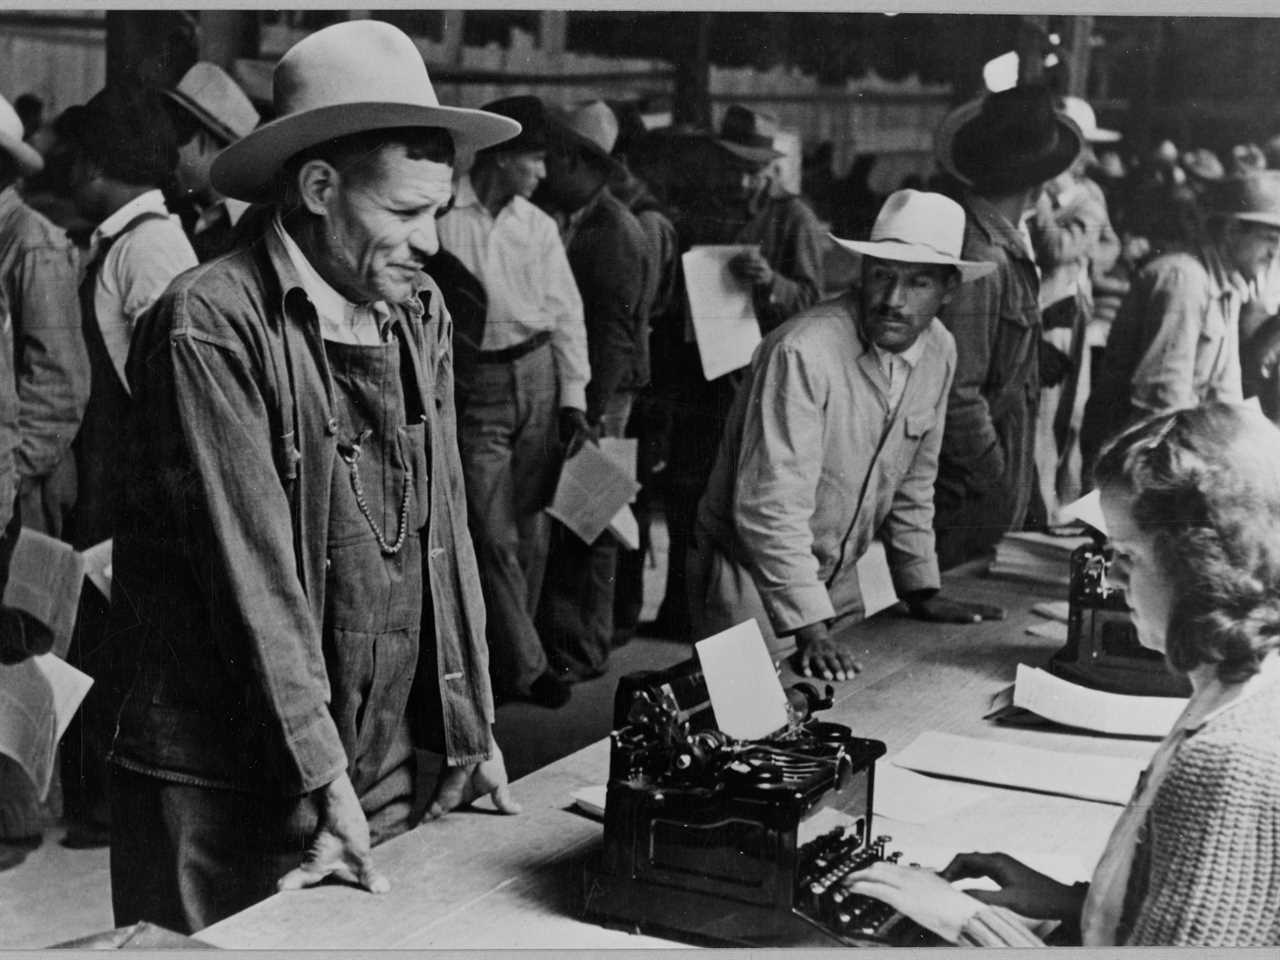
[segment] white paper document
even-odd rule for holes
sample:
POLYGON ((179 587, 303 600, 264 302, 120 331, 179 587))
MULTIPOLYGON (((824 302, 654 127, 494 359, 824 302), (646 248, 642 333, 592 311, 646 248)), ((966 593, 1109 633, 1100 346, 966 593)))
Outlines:
POLYGON ((888 563, 886 551, 882 541, 872 540, 866 552, 856 561, 855 568, 864 609, 864 616, 869 617, 896 604, 899 599, 896 593, 888 563))
POLYGON ((1101 509, 1100 490, 1093 490, 1079 499, 1061 508, 1060 515, 1063 520, 1079 520, 1096 529, 1104 535, 1108 534, 1104 516, 1101 509))
POLYGON ((585 443, 579 451, 563 465, 553 500, 547 511, 586 543, 593 543, 634 496, 639 487, 623 467, 600 450, 595 444, 585 443))
POLYGON ((755 247, 739 245, 695 246, 681 256, 693 327, 705 378, 709 381, 746 366, 761 338, 750 289, 733 276, 727 265, 733 257, 755 247))
POLYGON ((881 763, 876 765, 873 802, 875 815, 912 823, 926 823, 954 813, 970 805, 985 801, 993 796, 993 791, 980 786, 933 778, 887 763, 881 763))
POLYGON ((1188 704, 1184 698, 1124 695, 1091 689, 1057 677, 1041 669, 1019 664, 1015 680, 1013 704, 1054 722, 1119 736, 1162 738, 1167 734, 1188 704))
POLYGON ((1128 802, 1140 774, 1150 760, 1082 754, 1015 745, 927 730, 891 761, 896 765, 921 772, 971 781, 1122 805, 1128 802))
POLYGON ((620 542, 626 549, 634 551, 640 549, 640 532, 638 522, 630 506, 624 505, 621 509, 610 521, 607 528, 620 542))
POLYGON ((607 791, 607 784, 597 784, 579 788, 571 792, 570 796, 575 806, 589 815, 598 818, 603 818, 605 814, 607 791))
POLYGON ((759 739, 780 729, 787 723, 787 699, 757 623, 752 619, 694 644, 704 676, 718 728, 734 739, 759 739))
POLYGON ((0 666, 0 753, 10 757, 25 771, 42 799, 46 796, 50 785, 56 746, 92 683, 91 678, 53 655, 46 654, 12 665, 0 666))

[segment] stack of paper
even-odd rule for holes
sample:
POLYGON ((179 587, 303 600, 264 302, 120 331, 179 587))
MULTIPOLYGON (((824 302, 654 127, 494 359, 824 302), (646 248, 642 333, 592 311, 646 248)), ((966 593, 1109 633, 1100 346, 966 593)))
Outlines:
POLYGON ((65 652, 69 645, 77 614, 86 565, 85 557, 63 542, 30 529, 22 528, 12 556, 8 581, 5 585, 2 602, 6 606, 21 610, 48 628, 54 634, 53 649, 60 653, 65 652))
POLYGON ((1130 799, 1139 776, 1149 760, 1063 752, 1009 744, 927 730, 892 760, 895 765, 941 776, 1121 805, 1130 799))
POLYGON ((552 503, 546 510, 586 543, 593 543, 638 492, 639 486, 626 468, 607 455, 596 444, 586 443, 573 457, 564 463, 552 503))
POLYGON ((1054 676, 1041 669, 1018 664, 1012 704, 1056 723, 1119 736, 1162 738, 1167 734, 1188 704, 1184 698, 1117 694, 1085 687, 1054 676))
POLYGON ((1031 531, 1018 531, 1005 534, 997 546, 995 559, 988 570, 991 575, 1026 580, 1048 585, 1067 587, 1070 579, 1070 556, 1074 549, 1092 541, 1088 536, 1071 536, 1063 537, 1031 531))

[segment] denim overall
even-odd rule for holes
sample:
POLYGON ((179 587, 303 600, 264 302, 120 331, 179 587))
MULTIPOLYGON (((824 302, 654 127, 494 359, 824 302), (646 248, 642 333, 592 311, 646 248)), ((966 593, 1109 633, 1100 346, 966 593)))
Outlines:
POLYGON ((396 338, 376 347, 324 341, 334 387, 338 456, 334 462, 328 540, 326 602, 323 643, 331 689, 331 710, 348 756, 348 772, 368 818, 375 843, 407 828, 413 781, 413 752, 404 718, 418 660, 424 589, 420 532, 426 522, 428 471, 422 421, 406 425, 406 386, 401 374, 401 343, 396 338))

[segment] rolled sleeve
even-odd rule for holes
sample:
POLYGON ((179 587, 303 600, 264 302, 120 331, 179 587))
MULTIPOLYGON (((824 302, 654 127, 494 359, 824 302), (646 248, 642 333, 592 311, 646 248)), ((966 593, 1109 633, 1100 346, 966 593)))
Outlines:
POLYGON ((266 404, 250 362, 238 345, 180 331, 170 338, 175 401, 184 436, 208 511, 211 528, 209 567, 213 604, 229 607, 226 625, 215 632, 224 659, 246 674, 252 687, 247 694, 263 703, 265 715, 277 725, 265 732, 278 738, 279 748, 268 753, 282 758, 281 783, 303 793, 332 781, 346 768, 347 758, 328 708, 329 692, 319 630, 298 576, 288 500, 273 460, 266 404))
POLYGON ((833 618, 835 613, 828 591, 821 581, 811 525, 823 460, 823 408, 826 385, 795 349, 782 342, 766 350, 751 385, 745 413, 734 494, 734 520, 737 536, 745 551, 752 576, 775 631, 781 634, 791 633, 803 626, 833 618))

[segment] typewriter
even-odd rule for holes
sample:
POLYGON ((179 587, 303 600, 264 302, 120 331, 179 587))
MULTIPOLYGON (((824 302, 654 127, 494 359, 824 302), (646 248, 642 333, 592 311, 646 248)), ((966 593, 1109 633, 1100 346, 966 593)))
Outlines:
POLYGON ((693 660, 666 670, 622 677, 616 696, 602 854, 585 872, 585 916, 608 926, 704 943, 765 947, 909 944, 934 942, 931 935, 877 900, 851 895, 841 882, 848 874, 877 860, 897 860, 886 848, 890 838, 873 834, 872 813, 875 761, 886 753, 884 743, 854 737, 847 726, 813 719, 813 712, 831 706, 831 687, 822 695, 809 683, 788 689, 789 721, 785 727, 758 741, 733 741, 717 729, 703 676, 693 660))
POLYGON ((1064 647, 1052 656, 1049 665, 1050 672, 1069 681, 1109 692, 1135 695, 1188 697, 1191 692, 1188 679, 1167 669, 1162 654, 1141 645, 1130 617, 1123 590, 1110 586, 1106 580, 1113 552, 1104 543, 1095 541, 1076 548, 1071 557, 1069 588, 1068 638, 1064 647))

